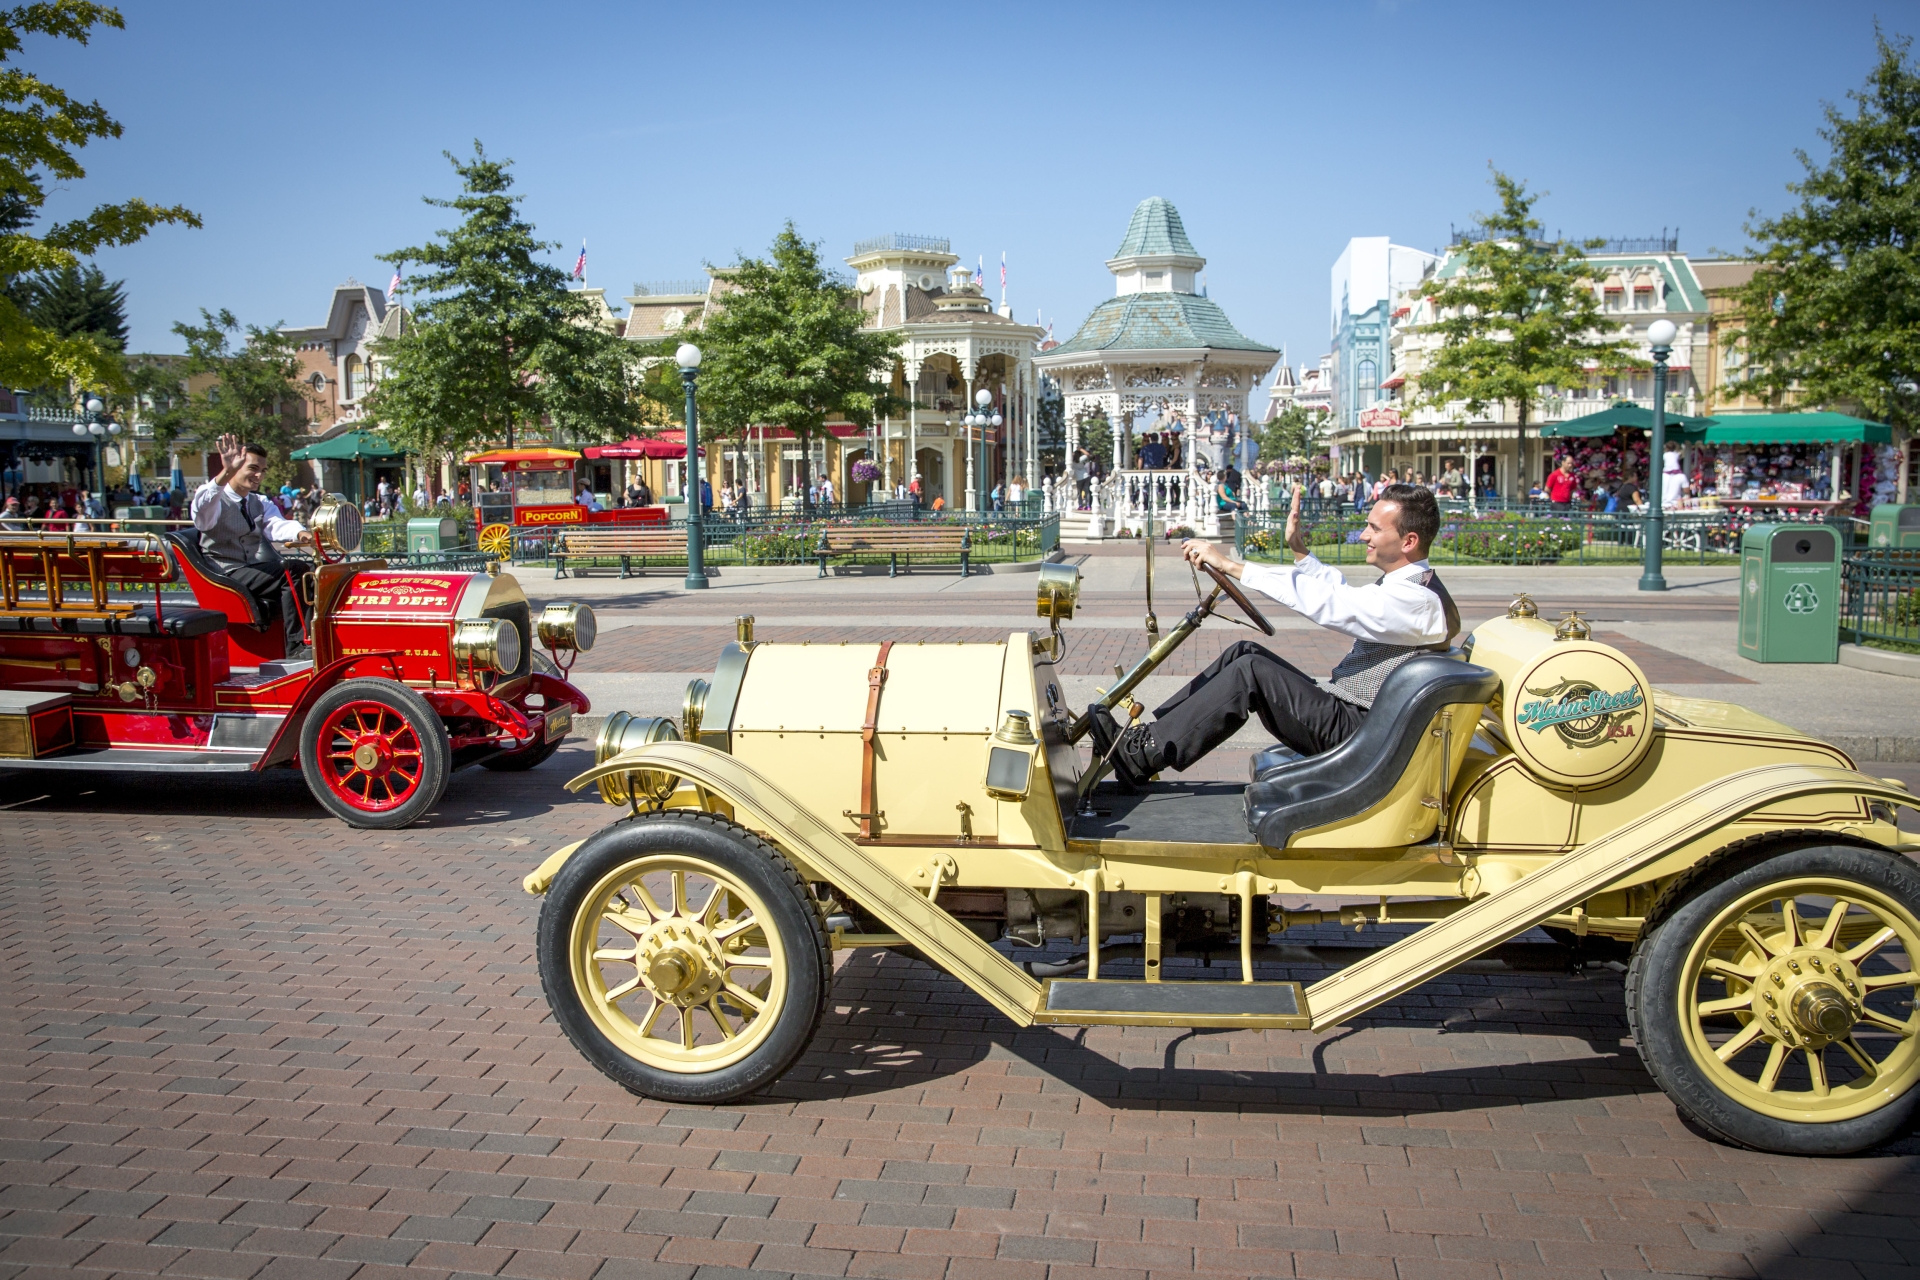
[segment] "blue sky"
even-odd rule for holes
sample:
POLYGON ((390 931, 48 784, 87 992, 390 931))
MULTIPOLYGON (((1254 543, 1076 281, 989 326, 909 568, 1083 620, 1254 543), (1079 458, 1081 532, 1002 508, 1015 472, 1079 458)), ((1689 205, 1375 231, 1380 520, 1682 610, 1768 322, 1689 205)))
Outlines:
POLYGON ((1820 104, 1859 86, 1872 62, 1875 16, 1893 33, 1920 30, 1920 5, 1879 3, 1491 3, 911 5, 405 3, 347 6, 130 0, 125 33, 104 33, 86 50, 35 38, 20 64, 107 107, 126 127, 125 137, 87 149, 88 178, 54 198, 60 214, 134 195, 196 208, 204 230, 164 229, 99 261, 129 286, 133 350, 179 351, 170 323, 224 305, 250 323, 318 323, 332 287, 351 276, 383 286, 391 273, 374 257, 449 224, 419 198, 455 190, 442 150, 467 151, 475 138, 512 160, 528 214, 567 267, 586 240, 590 283, 623 295, 634 280, 685 276, 765 247, 786 217, 840 259, 856 238, 892 231, 949 236, 966 263, 1007 255, 1015 316, 1045 315, 1063 340, 1113 285, 1103 267, 1139 198, 1171 198, 1208 265, 1209 290, 1244 332, 1308 361, 1326 349, 1328 270, 1349 236, 1382 234, 1432 249, 1489 203, 1489 161, 1549 193, 1539 209, 1548 227, 1579 235, 1642 236, 1678 225, 1686 251, 1739 250, 1747 210, 1783 208, 1798 146, 1819 153, 1820 104))

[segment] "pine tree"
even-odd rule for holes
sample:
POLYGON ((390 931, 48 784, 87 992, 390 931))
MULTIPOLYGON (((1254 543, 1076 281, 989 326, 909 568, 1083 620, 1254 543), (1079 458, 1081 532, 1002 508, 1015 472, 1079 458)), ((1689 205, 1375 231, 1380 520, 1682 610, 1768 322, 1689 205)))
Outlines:
POLYGON ((1419 287, 1438 317, 1422 327, 1440 337, 1441 343, 1417 372, 1419 404, 1444 407, 1458 402, 1473 416, 1494 405, 1513 405, 1519 424, 1517 489, 1524 493, 1527 481, 1527 429, 1535 403, 1546 389, 1583 386, 1593 378, 1596 367, 1609 371, 1647 367, 1601 308, 1582 246, 1563 240, 1547 241, 1531 209, 1538 199, 1521 183, 1494 169, 1491 180, 1502 202, 1497 213, 1477 215, 1478 228, 1458 254, 1461 269, 1447 277, 1432 276, 1419 287))
POLYGON ((107 246, 133 244, 162 222, 201 226, 199 217, 181 206, 156 206, 139 199, 98 207, 79 219, 49 224, 37 237, 27 232, 44 204, 50 183, 65 187, 86 177, 76 153, 94 140, 120 137, 123 128, 96 102, 81 102, 23 69, 3 65, 20 54, 26 34, 43 34, 87 45, 95 28, 123 29, 124 21, 118 10, 87 0, 45 0, 0 11, 0 253, 0 385, 53 387, 73 384, 105 390, 125 385, 119 354, 92 329, 62 334, 33 320, 21 306, 20 279, 33 273, 60 273, 77 267, 81 258, 107 246))
POLYGON ((128 335, 124 281, 107 281, 100 268, 91 264, 84 266, 72 265, 22 278, 16 300, 21 301, 30 320, 41 329, 60 336, 92 335, 111 350, 124 351, 128 335))
MULTIPOLYGON (((800 443, 803 460, 831 416, 862 426, 894 407, 884 377, 891 367, 899 336, 864 328, 865 318, 852 291, 829 276, 821 261, 818 244, 803 240, 789 221, 775 238, 768 259, 743 257, 721 274, 726 287, 720 307, 707 316, 700 339, 704 360, 699 379, 699 412, 723 434, 744 431, 750 424, 786 427, 800 443)), ((809 484, 803 461, 800 481, 803 495, 809 484)))
POLYGON ((1758 245, 1748 252, 1760 265, 1750 282, 1733 295, 1738 322, 1733 347, 1743 349, 1746 388, 1777 400, 1792 391, 1806 404, 1858 406, 1869 417, 1907 427, 1920 426, 1920 75, 1909 57, 1910 39, 1889 40, 1876 29, 1879 58, 1863 89, 1848 94, 1857 107, 1852 117, 1827 104, 1822 135, 1832 152, 1823 166, 1796 150, 1807 177, 1788 186, 1801 204, 1781 217, 1750 223, 1746 232, 1758 245))
POLYGON ((478 140, 471 160, 446 155, 462 183, 462 194, 452 199, 424 198, 427 205, 457 211, 463 220, 428 243, 382 255, 383 261, 424 267, 410 277, 412 325, 399 336, 381 340, 377 353, 380 374, 368 399, 367 414, 410 450, 429 454, 461 452, 472 446, 513 443, 517 430, 542 423, 580 438, 619 439, 645 424, 643 401, 633 393, 641 356, 634 345, 596 325, 589 302, 568 288, 568 274, 538 256, 558 245, 538 240, 520 213, 508 162, 489 159, 478 140))

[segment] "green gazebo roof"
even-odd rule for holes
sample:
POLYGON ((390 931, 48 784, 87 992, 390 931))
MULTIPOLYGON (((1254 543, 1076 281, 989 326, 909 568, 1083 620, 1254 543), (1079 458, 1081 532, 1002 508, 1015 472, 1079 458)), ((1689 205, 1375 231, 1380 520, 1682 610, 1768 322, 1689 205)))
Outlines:
POLYGON ((1140 202, 1133 213, 1122 244, 1113 256, 1119 258, 1141 255, 1169 255, 1200 256, 1189 239, 1176 208, 1163 197, 1152 197, 1140 202))
MULTIPOLYGON (((1103 350, 1207 349, 1273 353, 1277 350, 1241 335, 1218 305, 1206 297, 1179 293, 1136 293, 1109 299, 1097 307, 1070 340, 1044 352, 1045 357, 1103 350)), ((1136 227, 1141 217, 1136 211, 1136 227)))
POLYGON ((291 457, 296 460, 345 460, 400 457, 405 454, 385 437, 370 430, 355 429, 293 451, 291 457))

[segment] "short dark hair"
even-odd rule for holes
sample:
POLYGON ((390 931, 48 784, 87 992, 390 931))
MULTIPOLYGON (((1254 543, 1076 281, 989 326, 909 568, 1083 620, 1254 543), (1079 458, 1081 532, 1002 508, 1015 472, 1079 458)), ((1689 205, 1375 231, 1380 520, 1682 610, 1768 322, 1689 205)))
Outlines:
POLYGON ((1386 487, 1377 501, 1394 503, 1397 511, 1395 526, 1401 536, 1414 535, 1418 538, 1420 550, 1424 553, 1430 548, 1438 535, 1440 526, 1440 514, 1437 499, 1432 491, 1420 486, 1396 482, 1386 487))
POLYGON ((242 452, 266 459, 270 457, 267 448, 256 443, 249 442, 242 445, 242 452))

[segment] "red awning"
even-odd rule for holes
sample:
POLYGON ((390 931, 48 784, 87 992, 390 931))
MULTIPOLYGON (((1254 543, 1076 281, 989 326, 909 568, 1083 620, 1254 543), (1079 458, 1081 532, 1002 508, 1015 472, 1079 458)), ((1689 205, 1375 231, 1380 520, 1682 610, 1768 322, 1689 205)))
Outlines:
POLYGON ((687 455, 682 432, 672 432, 650 439, 642 439, 635 437, 613 444, 586 447, 583 451, 585 457, 590 460, 681 459, 687 455))
POLYGON ((1379 385, 1383 389, 1390 389, 1398 387, 1404 384, 1406 380, 1404 374, 1396 372, 1386 380, 1379 385))

